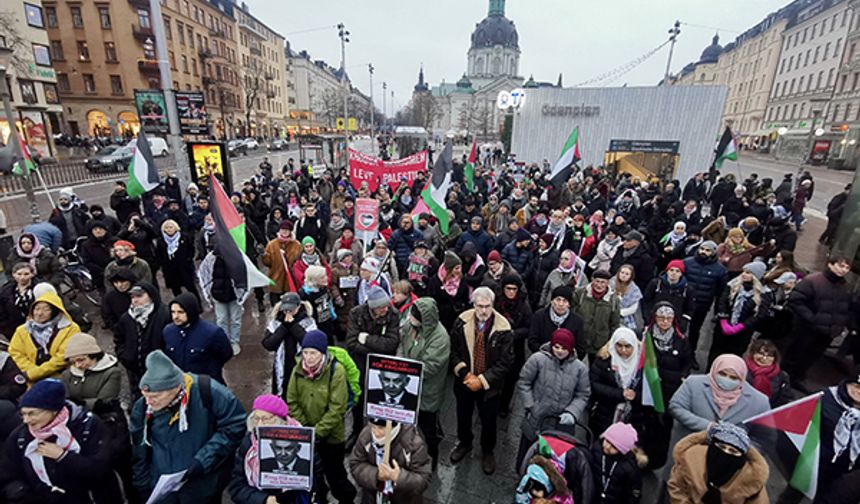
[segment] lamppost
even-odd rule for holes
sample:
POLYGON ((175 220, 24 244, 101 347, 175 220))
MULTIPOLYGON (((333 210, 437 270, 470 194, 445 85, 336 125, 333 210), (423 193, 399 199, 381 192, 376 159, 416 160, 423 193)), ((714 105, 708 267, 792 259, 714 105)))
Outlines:
MULTIPOLYGON (((22 145, 18 134, 16 121, 11 106, 11 89, 7 86, 6 71, 14 58, 14 51, 4 46, 0 46, 0 92, 2 98, 4 113, 10 129, 9 142, 11 144, 15 157, 18 162, 23 162, 24 156, 21 145, 22 145)), ((30 205, 30 216, 33 222, 38 222, 40 217, 35 195, 29 170, 23 169, 23 177, 24 187, 27 199, 30 205)))
POLYGON ((370 134, 372 140, 374 137, 374 115, 373 92, 373 74, 375 69, 371 63, 368 64, 369 77, 370 81, 370 119, 370 134))
POLYGON ((383 81, 382 86, 383 109, 382 110, 383 114, 382 121, 383 131, 385 131, 387 111, 386 101, 387 89, 387 82, 383 81))
POLYGON ((680 21, 676 20, 673 26, 674 27, 667 32, 671 35, 669 39, 671 43, 670 48, 666 69, 664 77, 664 84, 667 85, 669 84, 668 79, 669 81, 670 70, 674 47, 677 37, 680 33, 680 21))
POLYGON ((342 56, 341 65, 342 75, 341 75, 344 94, 343 109, 344 114, 343 118, 344 122, 344 132, 348 142, 348 107, 349 89, 347 79, 345 57, 345 47, 349 40, 350 31, 346 30, 344 23, 337 24, 339 39, 340 37, 341 43, 342 56))

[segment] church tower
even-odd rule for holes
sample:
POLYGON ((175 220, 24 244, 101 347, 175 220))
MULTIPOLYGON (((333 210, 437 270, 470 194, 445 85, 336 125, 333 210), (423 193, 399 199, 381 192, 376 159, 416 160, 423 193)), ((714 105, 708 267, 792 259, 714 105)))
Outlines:
POLYGON ((518 78, 520 50, 518 43, 518 34, 514 23, 505 17, 505 0, 489 0, 488 16, 477 24, 471 36, 471 44, 467 56, 467 76, 474 82, 481 84, 487 83, 501 77, 518 78))

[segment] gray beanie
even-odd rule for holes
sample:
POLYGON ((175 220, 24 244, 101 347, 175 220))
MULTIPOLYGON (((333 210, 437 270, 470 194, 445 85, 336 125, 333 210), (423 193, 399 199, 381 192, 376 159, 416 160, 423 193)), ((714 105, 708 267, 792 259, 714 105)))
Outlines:
POLYGON ((713 241, 712 240, 708 240, 703 242, 700 246, 700 247, 707 248, 711 250, 711 252, 716 252, 717 248, 717 244, 713 241))
POLYGON ((382 307, 388 305, 390 301, 388 294, 378 285, 373 285, 369 290, 367 299, 367 303, 370 309, 374 309, 382 307))
POLYGON ((766 271, 766 265, 762 262, 758 261, 754 261, 744 265, 742 269, 746 272, 752 273, 758 280, 761 280, 766 271))
POLYGON ((750 440, 749 435, 745 429, 737 425, 726 422, 720 422, 713 425, 708 431, 708 441, 711 442, 717 441, 731 445, 744 453, 748 451, 750 444, 750 440))
POLYGON ((154 350, 146 357, 146 371, 140 380, 139 386, 141 390, 152 392, 156 392, 163 391, 180 386, 183 381, 183 371, 165 354, 160 350, 154 350))

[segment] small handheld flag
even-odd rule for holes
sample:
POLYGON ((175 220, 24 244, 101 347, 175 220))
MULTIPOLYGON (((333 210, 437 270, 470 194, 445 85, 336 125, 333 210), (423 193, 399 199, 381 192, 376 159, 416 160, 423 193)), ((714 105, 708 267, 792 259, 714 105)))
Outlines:
POLYGON ((134 150, 134 155, 128 167, 128 173, 127 194, 131 197, 137 197, 142 195, 157 188, 160 182, 155 163, 148 140, 147 140, 142 128, 138 135, 134 150))

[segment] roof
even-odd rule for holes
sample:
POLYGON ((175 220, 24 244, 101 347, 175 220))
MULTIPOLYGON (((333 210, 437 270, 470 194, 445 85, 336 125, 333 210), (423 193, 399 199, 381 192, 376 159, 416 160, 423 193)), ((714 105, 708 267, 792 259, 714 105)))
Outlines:
POLYGON ((502 15, 496 14, 492 14, 481 21, 476 27, 471 36, 471 49, 475 49, 489 47, 494 47, 498 45, 511 48, 519 49, 518 42, 518 34, 515 26, 513 22, 502 15))
POLYGON ((716 63, 723 49, 719 44, 719 36, 717 33, 712 40, 712 44, 706 47, 701 54, 700 58, 698 63, 716 63))

